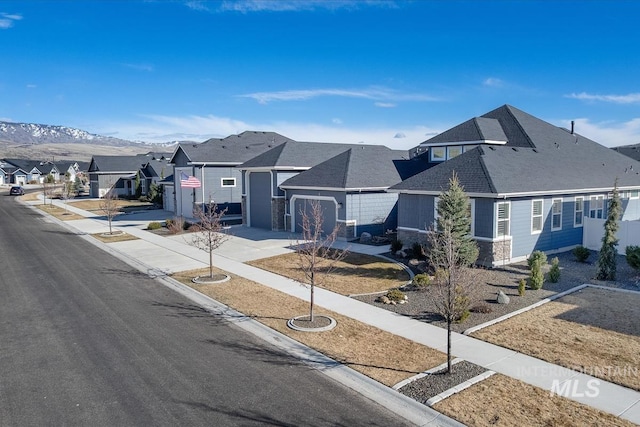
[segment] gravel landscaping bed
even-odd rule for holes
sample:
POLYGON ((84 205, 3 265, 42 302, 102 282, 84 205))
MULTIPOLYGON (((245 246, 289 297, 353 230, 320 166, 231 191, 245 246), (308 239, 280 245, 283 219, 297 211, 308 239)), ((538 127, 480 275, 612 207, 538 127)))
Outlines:
POLYGON ((447 390, 481 374, 488 370, 484 368, 467 361, 463 361, 452 365, 452 374, 446 374, 443 370, 426 376, 410 383, 399 389, 401 393, 421 403, 425 404, 431 398, 447 390))
MULTIPOLYGON (((559 258, 561 270, 561 276, 558 283, 545 282, 542 289, 536 291, 528 289, 523 297, 518 296, 518 282, 528 277, 529 271, 526 261, 497 268, 474 268, 472 272, 477 284, 476 295, 470 306, 482 306, 489 309, 490 313, 472 312, 464 322, 454 324, 452 329, 457 332, 462 332, 467 329, 499 317, 542 300, 556 294, 586 283, 625 289, 640 290, 637 274, 628 265, 624 256, 617 256, 617 280, 612 282, 595 280, 597 253, 593 251, 587 263, 578 263, 570 251, 564 253, 548 256, 548 262, 555 256, 559 258), (510 304, 500 304, 496 302, 497 293, 502 290, 510 299, 510 304)), ((427 288, 417 290, 407 289, 405 292, 408 297, 407 303, 399 305, 386 305, 375 301, 379 295, 368 295, 353 297, 359 300, 391 311, 446 328, 446 323, 435 311, 433 291, 427 288)), ((410 264, 407 259, 395 259, 406 264, 417 273, 420 266, 410 264)))

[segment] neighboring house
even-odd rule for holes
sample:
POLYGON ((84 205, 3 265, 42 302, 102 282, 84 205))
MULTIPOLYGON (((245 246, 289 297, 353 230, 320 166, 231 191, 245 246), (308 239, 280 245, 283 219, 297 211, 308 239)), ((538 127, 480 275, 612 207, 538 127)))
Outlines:
POLYGON ((211 202, 216 203, 219 209, 227 209, 226 216, 232 218, 241 218, 242 208, 242 175, 237 166, 281 144, 292 140, 276 133, 270 132, 246 131, 237 135, 233 135, 220 139, 211 139, 199 144, 193 143, 179 144, 169 161, 174 165, 173 172, 174 182, 173 186, 174 200, 170 202, 165 202, 165 206, 173 204, 176 215, 193 218, 193 212, 196 205, 205 205, 211 202), (186 178, 192 177, 200 182, 199 187, 195 188, 185 186, 186 178))
POLYGON ((86 162, 70 161, 65 161, 61 162, 57 162, 57 166, 60 172, 61 179, 64 179, 64 177, 68 176, 70 181, 74 181, 78 178, 82 179, 86 177, 86 173, 88 170, 90 163, 86 162))
POLYGON ((146 195, 151 182, 159 182, 163 173, 170 174, 170 168, 168 164, 168 153, 148 153, 134 156, 94 156, 91 161, 88 170, 91 197, 102 197, 110 191, 114 192, 117 196, 126 197, 134 196, 136 192, 136 176, 140 177, 141 194, 146 195))
POLYGON ((364 232, 374 235, 381 235, 388 230, 394 230, 397 225, 397 193, 385 192, 389 187, 424 169, 425 165, 422 159, 409 160, 409 151, 394 151, 384 146, 370 145, 358 145, 342 148, 342 152, 317 165, 286 180, 278 186, 284 191, 284 221, 286 229, 297 233, 302 232, 302 215, 307 209, 310 201, 318 201, 323 209, 323 232, 330 233, 337 225, 339 239, 356 239, 364 232))
MULTIPOLYGON (((24 159, 3 159, 4 163, 8 163, 12 166, 17 168, 26 173, 25 182, 23 183, 42 183, 47 176, 50 174, 57 183, 60 179, 60 173, 57 167, 53 162, 47 161, 36 161, 24 159)), ((15 176, 12 183, 18 183, 15 176)))
POLYGON ((623 198, 624 220, 640 220, 640 162, 632 159, 568 130, 554 126, 509 105, 505 105, 486 114, 463 123, 420 144, 421 157, 428 159, 432 167, 394 186, 389 190, 399 194, 398 213, 398 238, 408 245, 414 242, 424 242, 436 219, 437 196, 448 187, 450 179, 455 172, 471 200, 472 233, 480 248, 479 264, 496 266, 526 259, 535 249, 549 253, 565 251, 582 244, 584 217, 606 218, 607 204, 616 179, 623 198))
POLYGON ((640 144, 636 144, 634 145, 630 145, 615 147, 611 149, 618 152, 621 154, 625 155, 634 159, 635 160, 640 161, 640 144))

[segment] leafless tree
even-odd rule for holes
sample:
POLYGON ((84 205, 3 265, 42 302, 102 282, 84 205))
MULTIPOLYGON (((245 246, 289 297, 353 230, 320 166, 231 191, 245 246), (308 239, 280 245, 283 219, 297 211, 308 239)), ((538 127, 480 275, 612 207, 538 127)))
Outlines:
POLYGON ((113 234, 112 227, 112 221, 114 217, 118 214, 119 210, 118 196, 115 190, 112 185, 109 185, 109 189, 104 195, 100 201, 99 206, 100 210, 104 213, 107 218, 109 227, 109 234, 113 234))
POLYGON ((436 312, 445 319, 447 326, 447 373, 452 373, 452 339, 452 323, 462 320, 469 314, 468 310, 475 295, 476 288, 470 266, 461 261, 464 257, 461 250, 460 240, 452 233, 452 225, 448 222, 444 222, 440 230, 430 230, 428 235, 429 247, 438 250, 428 250, 427 258, 435 273, 434 283, 430 289, 433 293, 436 312))
MULTIPOLYGON (((66 201, 74 198, 76 194, 76 186, 75 182, 71 180, 69 174, 66 172, 60 195, 61 200, 66 201)), ((67 207, 66 202, 65 204, 65 210, 67 207)))
POLYGON ((51 206, 53 203, 53 193, 55 186, 55 181, 53 175, 50 174, 42 178, 42 182, 41 182, 43 193, 43 204, 46 205, 47 196, 49 197, 51 206))
POLYGON ((213 267, 213 251, 222 245, 230 237, 224 231, 222 219, 226 213, 227 209, 218 212, 217 206, 214 202, 210 202, 204 209, 198 205, 194 211, 194 216, 198 222, 195 226, 195 231, 192 236, 192 241, 195 246, 209 254, 209 277, 214 278, 213 267))
POLYGON ((309 321, 314 322, 314 294, 315 286, 322 285, 326 277, 335 268, 337 263, 345 258, 348 252, 332 249, 337 237, 339 226, 335 227, 329 235, 323 237, 323 211, 319 201, 313 200, 300 208, 300 214, 302 230, 302 239, 297 241, 296 250, 298 257, 298 265, 303 272, 310 287, 310 308, 309 321))

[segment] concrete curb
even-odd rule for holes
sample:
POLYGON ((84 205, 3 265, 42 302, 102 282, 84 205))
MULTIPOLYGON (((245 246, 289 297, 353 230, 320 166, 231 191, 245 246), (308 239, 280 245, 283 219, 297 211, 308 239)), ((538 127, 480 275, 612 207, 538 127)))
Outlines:
POLYGON ((476 326, 469 328, 463 332, 463 335, 470 335, 470 334, 486 327, 488 327, 505 320, 538 307, 552 301, 563 297, 567 295, 578 291, 592 285, 584 284, 575 287, 568 290, 549 297, 537 302, 531 305, 512 312, 504 315, 492 320, 476 326))
MULTIPOLYGON (((398 383, 392 387, 394 390, 398 390, 408 384, 422 378, 447 368, 447 362, 442 364, 418 374, 404 380, 398 383)), ((459 363, 464 360, 460 358, 455 358, 451 361, 452 365, 459 363)))
POLYGON ((486 379, 495 374, 495 372, 490 370, 481 374, 443 392, 427 400, 426 404, 429 406, 432 406, 454 394, 458 393, 467 388, 477 383, 486 379))
POLYGON ((25 205, 69 231, 77 235, 134 268, 147 274, 164 285, 216 315, 222 316, 226 320, 235 325, 293 356, 336 381, 384 407, 418 426, 464 427, 464 425, 358 372, 284 335, 177 281, 162 272, 155 274, 158 270, 135 259, 129 258, 117 250, 37 208, 25 203, 25 205))

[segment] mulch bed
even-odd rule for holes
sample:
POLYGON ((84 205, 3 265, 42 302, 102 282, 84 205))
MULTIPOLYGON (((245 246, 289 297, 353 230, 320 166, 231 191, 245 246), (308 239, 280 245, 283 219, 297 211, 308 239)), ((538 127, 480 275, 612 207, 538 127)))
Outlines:
MULTIPOLYGON (((574 287, 587 283, 626 289, 640 290, 637 273, 629 267, 624 256, 617 256, 617 281, 595 281, 597 253, 593 251, 587 263, 578 263, 570 251, 548 256, 548 262, 555 256, 559 258, 561 270, 560 280, 556 283, 545 282, 541 290, 527 290, 523 297, 518 296, 518 281, 528 278, 529 270, 526 262, 517 263, 498 268, 474 268, 472 273, 476 283, 476 296, 470 306, 480 306, 490 309, 489 313, 472 312, 464 322, 454 324, 452 328, 455 332, 462 332, 469 328, 494 319, 574 287), (501 289, 510 299, 510 304, 497 304, 496 297, 501 289)), ((408 303, 400 305, 386 305, 375 301, 378 295, 369 295, 354 297, 359 300, 394 312, 446 328, 446 323, 435 309, 433 289, 426 288, 422 289, 408 289, 404 292, 408 297, 408 303)), ((407 259, 399 259, 389 254, 387 255, 409 266, 415 273, 419 273, 421 266, 411 262, 407 259)))

